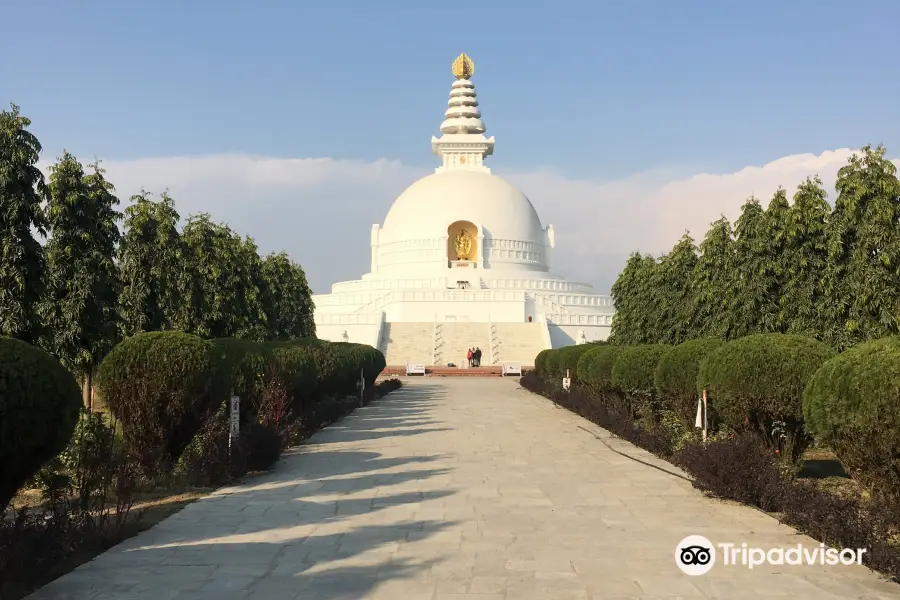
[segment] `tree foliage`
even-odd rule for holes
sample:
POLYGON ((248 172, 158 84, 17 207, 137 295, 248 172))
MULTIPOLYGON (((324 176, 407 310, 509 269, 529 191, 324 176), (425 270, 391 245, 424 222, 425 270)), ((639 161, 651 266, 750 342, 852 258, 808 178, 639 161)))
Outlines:
POLYGON ((733 300, 732 278, 735 263, 733 233, 731 223, 723 216, 711 225, 699 247, 700 254, 693 277, 694 335, 689 337, 730 337, 731 329, 729 314, 733 300))
POLYGON ((785 266, 783 294, 781 300, 782 321, 786 326, 787 332, 822 339, 824 323, 822 312, 825 307, 825 290, 822 276, 828 266, 828 236, 827 227, 830 209, 826 199, 827 193, 820 179, 816 177, 806 179, 798 188, 789 209, 783 262, 785 266))
POLYGON ((649 336, 653 336, 654 314, 655 307, 648 307, 644 303, 649 301, 653 292, 652 282, 656 261, 652 256, 633 253, 612 288, 612 293, 616 312, 612 325, 610 339, 619 344, 635 344, 646 343, 649 336))
POLYGON ((45 266, 43 250, 39 242, 33 237, 32 228, 43 236, 45 221, 41 206, 41 195, 44 184, 44 177, 37 165, 41 150, 40 142, 28 129, 32 122, 20 114, 17 105, 11 105, 10 111, 0 111, 0 335, 13 337, 32 343, 36 342, 40 334, 39 306, 43 292, 43 279, 45 266))
POLYGON ((273 340, 285 340, 308 337, 315 337, 315 325, 313 319, 314 308, 305 274, 301 267, 292 261, 285 252, 268 254, 261 263, 262 299, 267 329, 267 338, 273 340))
POLYGON ((213 222, 208 214, 200 213, 189 218, 182 233, 182 239, 187 286, 184 290, 183 301, 177 317, 178 328, 205 338, 237 337, 263 341, 267 330, 261 287, 261 262, 254 242, 248 238, 242 238, 228 226, 213 222))
POLYGON ((832 344, 842 349, 859 342, 897 334, 900 330, 900 287, 896 284, 900 277, 900 188, 895 166, 885 157, 885 148, 866 146, 839 171, 836 184, 837 196, 829 221, 828 260, 826 280, 832 344))
POLYGON ((42 145, 28 129, 32 123, 13 104, 10 110, 0 111, 0 335, 40 345, 83 379, 85 398, 89 403, 93 369, 120 338, 153 331, 181 331, 207 338, 231 337, 258 341, 302 339, 315 336, 312 295, 303 269, 283 252, 261 257, 254 239, 236 234, 228 225, 216 223, 206 214, 192 215, 182 229, 173 199, 166 192, 155 198, 142 189, 125 208, 124 232, 119 231, 118 197, 98 161, 86 167, 67 151, 53 165, 47 182, 38 166, 42 145), (34 236, 50 236, 45 247, 34 236))
POLYGON ((617 312, 613 320, 611 340, 621 344, 681 343, 686 340, 710 337, 731 340, 758 333, 797 333, 821 340, 840 350, 862 341, 900 334, 900 201, 900 185, 894 164, 885 157, 885 148, 866 146, 839 171, 833 210, 819 177, 809 177, 798 186, 791 205, 786 189, 777 188, 766 210, 756 198, 747 199, 733 228, 724 216, 712 223, 695 255, 689 234, 683 237, 670 252, 659 258, 637 253, 631 256, 611 290, 617 312))
POLYGON ((98 163, 91 165, 89 174, 85 174, 83 167, 72 154, 65 153, 52 168, 46 196, 47 218, 51 236, 46 248, 47 264, 47 292, 41 311, 46 327, 45 343, 48 349, 72 370, 89 377, 94 367, 115 344, 118 338, 118 297, 120 289, 119 274, 113 258, 120 235, 118 224, 121 214, 114 209, 120 203, 113 193, 113 187, 105 178, 98 163))
POLYGON ((174 329, 176 314, 181 304, 182 262, 181 236, 177 228, 180 217, 174 206, 174 201, 167 193, 163 193, 158 201, 152 200, 149 192, 142 191, 131 198, 132 204, 125 209, 125 231, 119 250, 119 263, 123 288, 119 301, 121 316, 122 334, 127 336, 146 331, 174 329))

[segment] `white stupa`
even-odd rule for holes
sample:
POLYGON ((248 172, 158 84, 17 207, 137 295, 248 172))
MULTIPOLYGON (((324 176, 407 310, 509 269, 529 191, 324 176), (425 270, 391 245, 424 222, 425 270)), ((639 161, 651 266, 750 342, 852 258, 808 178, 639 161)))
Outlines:
POLYGON ((494 137, 487 138, 473 83, 474 63, 463 53, 453 63, 454 80, 439 138, 432 138, 432 150, 443 162, 434 173, 412 184, 395 200, 382 225, 373 225, 371 232, 371 271, 358 280, 335 283, 330 294, 315 295, 315 321, 320 339, 366 343, 384 351, 389 365, 412 363, 431 365, 462 364, 468 347, 480 347, 483 365, 513 362, 530 365, 541 349, 607 339, 614 310, 611 297, 591 294, 592 285, 567 280, 555 272, 552 260, 555 243, 552 224, 544 228, 530 200, 514 186, 492 173, 483 160, 494 152, 494 137))

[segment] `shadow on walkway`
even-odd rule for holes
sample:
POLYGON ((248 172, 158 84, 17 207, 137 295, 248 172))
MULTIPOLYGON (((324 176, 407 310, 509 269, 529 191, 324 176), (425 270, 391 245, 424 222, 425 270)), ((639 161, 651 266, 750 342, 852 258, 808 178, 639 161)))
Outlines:
POLYGON ((420 482, 450 473, 448 468, 429 468, 428 464, 446 457, 436 454, 421 456, 386 456, 380 452, 338 448, 340 443, 441 431, 428 416, 429 410, 443 395, 436 390, 416 388, 395 392, 285 453, 273 472, 247 479, 243 484, 217 491, 31 595, 33 599, 89 598, 93 599, 146 598, 155 600, 201 598, 229 599, 234 598, 312 598, 331 600, 363 598, 384 580, 415 578, 441 559, 434 556, 424 557, 400 549, 407 541, 420 541, 453 526, 456 522, 417 517, 422 502, 452 496, 454 489, 421 490, 420 482))

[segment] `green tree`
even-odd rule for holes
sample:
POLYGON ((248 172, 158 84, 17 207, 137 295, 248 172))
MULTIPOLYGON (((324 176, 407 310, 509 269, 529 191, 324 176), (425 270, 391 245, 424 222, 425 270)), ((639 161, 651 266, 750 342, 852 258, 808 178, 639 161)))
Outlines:
POLYGON ((885 156, 885 148, 866 146, 839 171, 836 184, 838 194, 829 223, 829 259, 826 284, 832 323, 831 343, 841 349, 862 341, 898 334, 900 314, 900 244, 900 186, 895 167, 885 156))
POLYGON ((694 317, 696 325, 695 337, 709 337, 730 339, 732 327, 729 316, 733 300, 733 279, 735 264, 735 251, 731 225, 724 215, 711 224, 699 247, 700 253, 694 273, 694 317))
POLYGON ((827 194, 819 177, 807 179, 799 185, 788 214, 787 234, 784 255, 785 274, 781 310, 787 333, 804 335, 825 341, 826 337, 826 323, 823 319, 824 303, 824 291, 823 274, 826 270, 828 259, 828 238, 827 227, 830 210, 827 200, 827 194))
POLYGON ((182 234, 185 269, 181 292, 184 300, 176 317, 176 328, 206 338, 237 337, 260 339, 265 337, 265 315, 260 287, 261 275, 261 262, 254 242, 248 238, 244 240, 225 225, 213 223, 207 213, 190 216, 182 234))
POLYGON ((37 165, 41 150, 40 141, 27 129, 32 121, 20 115, 18 106, 11 104, 11 110, 0 111, 0 335, 17 338, 30 343, 37 342, 41 329, 38 311, 43 292, 45 261, 42 245, 33 236, 32 229, 45 236, 45 220, 41 207, 41 196, 44 186, 44 177, 37 165))
POLYGON ((47 295, 41 311, 48 329, 45 341, 49 350, 67 366, 83 378, 85 404, 90 407, 91 399, 90 392, 94 368, 118 341, 118 295, 121 287, 115 262, 115 251, 120 235, 118 223, 122 215, 114 209, 120 203, 98 163, 90 164, 91 172, 86 175, 82 166, 72 154, 66 152, 52 168, 46 196, 48 222, 52 236, 47 245, 47 295))
POLYGON ((125 231, 119 251, 119 264, 123 286, 120 302, 122 332, 124 336, 130 336, 140 332, 173 329, 181 303, 180 287, 184 284, 181 237, 177 229, 180 217, 175 209, 174 202, 166 192, 162 194, 159 201, 150 200, 150 194, 143 190, 131 199, 133 203, 125 211, 125 231))
POLYGON ((653 305, 655 309, 656 322, 652 329, 655 334, 647 343, 678 344, 695 336, 696 326, 693 307, 694 289, 693 282, 694 272, 698 262, 697 249, 690 234, 686 232, 668 255, 661 257, 654 271, 653 286, 653 305))
POLYGON ((286 340, 307 337, 315 337, 315 325, 313 321, 313 313, 314 309, 310 291, 303 268, 291 261, 285 251, 277 254, 273 253, 266 256, 262 263, 261 273, 263 282, 263 304, 268 331, 266 336, 271 340, 286 340))
POLYGON ((659 320, 656 314, 657 308, 653 304, 653 281, 657 264, 653 256, 633 253, 611 289, 615 308, 610 339, 622 345, 648 343, 656 336, 653 328, 659 320))
POLYGON ((777 327, 779 298, 773 282, 776 280, 774 256, 770 247, 773 241, 770 224, 760 203, 756 198, 750 197, 742 207, 741 215, 735 223, 735 258, 733 271, 734 303, 729 315, 731 320, 732 328, 731 335, 737 338, 756 333, 774 332, 777 327))
POLYGON ((767 255, 767 261, 770 266, 766 272, 765 282, 766 296, 769 308, 773 311, 775 316, 774 321, 769 324, 772 329, 765 332, 783 333, 787 331, 788 325, 784 309, 783 302, 786 279, 790 271, 791 265, 787 262, 788 258, 787 254, 790 207, 785 189, 779 186, 765 211, 769 240, 767 255))

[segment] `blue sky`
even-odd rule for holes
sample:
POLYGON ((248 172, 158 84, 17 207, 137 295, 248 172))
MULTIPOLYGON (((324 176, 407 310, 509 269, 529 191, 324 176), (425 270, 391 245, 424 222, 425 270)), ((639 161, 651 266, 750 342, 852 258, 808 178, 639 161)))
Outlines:
MULTIPOLYGON (((170 188, 185 213, 201 209, 248 230, 264 248, 286 248, 305 264, 320 289, 339 277, 356 277, 367 268, 368 227, 382 219, 394 195, 437 163, 430 151, 430 136, 438 133, 451 81, 450 62, 465 50, 476 61, 476 83, 488 134, 498 137, 491 168, 523 185, 544 219, 572 249, 573 272, 607 287, 630 250, 665 251, 688 226, 697 238, 720 211, 730 216, 750 192, 768 198, 777 184, 796 185, 796 178, 823 170, 826 180, 847 157, 821 153, 883 142, 893 157, 900 153, 900 37, 898 0, 717 2, 711 1, 552 2, 324 2, 210 0, 135 2, 104 0, 0 0, 0 13, 9 23, 0 39, 0 101, 18 103, 44 145, 48 162, 66 148, 85 160, 105 159, 123 200, 143 185, 154 191, 170 188), (151 157, 220 156, 225 154, 262 157, 270 169, 290 169, 281 182, 217 187, 199 180, 194 167, 146 162, 151 157), (260 216, 260 196, 285 211, 292 200, 308 219, 313 201, 329 198, 315 218, 324 223, 304 243, 260 216), (641 238, 615 237, 634 219, 669 213, 667 225, 641 238), (317 265, 313 250, 338 235, 352 237, 345 257, 317 265), (578 210, 618 225, 610 232, 579 229, 578 210), (278 160, 328 157, 344 165, 325 174, 310 164, 282 163, 278 160), (375 176, 366 168, 382 157, 400 164, 375 176), (675 187, 706 173, 731 179, 675 187), (697 213, 694 221, 682 223, 670 215, 685 208, 697 213), (807 153, 815 159, 785 159, 807 153), (563 189, 570 204, 558 202, 563 189), (364 171, 351 171, 347 159, 364 171)), ((220 180, 233 175, 234 164, 220 168, 220 180)))
POLYGON ((65 148, 110 159, 234 152, 273 156, 326 156, 363 159, 392 158, 429 166, 428 135, 436 132, 445 100, 450 60, 462 50, 476 59, 478 89, 489 131, 505 141, 496 163, 519 168, 549 166, 579 175, 616 175, 657 167, 683 166, 726 170, 789 154, 881 142, 900 146, 900 68, 900 4, 896 0, 845 2, 818 0, 735 2, 694 1, 429 3, 408 1, 307 3, 292 1, 158 1, 152 2, 35 0, 6 3, 3 14, 21 27, 7 27, 0 42, 0 96, 21 105, 50 152, 65 148))

